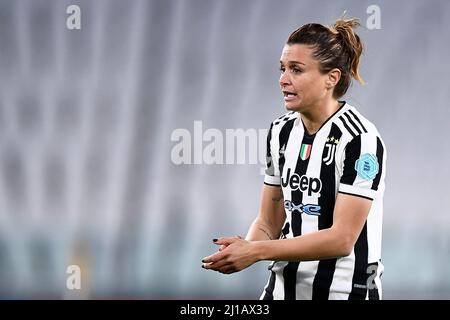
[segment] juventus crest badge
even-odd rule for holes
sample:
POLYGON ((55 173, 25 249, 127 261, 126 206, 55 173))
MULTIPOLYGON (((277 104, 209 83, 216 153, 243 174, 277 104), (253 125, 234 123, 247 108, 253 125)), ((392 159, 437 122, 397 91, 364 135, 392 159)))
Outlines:
POLYGON ((324 156, 323 161, 326 165, 330 165, 333 162, 336 150, 337 144, 339 143, 339 139, 337 139, 332 136, 327 138, 327 142, 325 144, 324 156))

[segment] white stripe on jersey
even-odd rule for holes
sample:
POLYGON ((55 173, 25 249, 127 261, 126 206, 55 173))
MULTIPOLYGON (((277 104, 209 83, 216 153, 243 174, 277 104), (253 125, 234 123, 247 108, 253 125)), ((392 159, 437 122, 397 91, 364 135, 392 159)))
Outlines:
MULTIPOLYGON (((385 185, 384 181, 386 173, 386 149, 383 142, 380 137, 380 140, 384 149, 382 162, 383 164, 383 169, 379 185, 378 186, 378 196, 373 200, 372 205, 367 220, 367 233, 368 243, 372 244, 372 246, 369 246, 368 257, 369 263, 378 262, 378 273, 382 273, 384 268, 379 259, 381 256, 382 230, 383 212, 383 202, 385 185)), ((379 283, 380 281, 380 286, 377 286, 381 295, 381 282, 378 276, 377 279, 379 283)))
POLYGON ((349 256, 337 259, 336 266, 332 283, 330 287, 329 300, 338 300, 343 299, 348 300, 349 294, 352 290, 352 281, 355 259, 354 251, 353 250, 349 256))

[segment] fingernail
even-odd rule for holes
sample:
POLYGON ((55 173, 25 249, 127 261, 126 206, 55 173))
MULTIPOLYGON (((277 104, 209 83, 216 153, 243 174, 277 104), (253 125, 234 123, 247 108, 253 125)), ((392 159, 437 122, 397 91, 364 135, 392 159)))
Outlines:
POLYGON ((202 263, 202 268, 205 268, 203 264, 202 263))
POLYGON ((205 262, 203 258, 202 261, 203 264, 205 262))
POLYGON ((216 238, 211 241, 216 242, 219 240, 217 239, 216 238))

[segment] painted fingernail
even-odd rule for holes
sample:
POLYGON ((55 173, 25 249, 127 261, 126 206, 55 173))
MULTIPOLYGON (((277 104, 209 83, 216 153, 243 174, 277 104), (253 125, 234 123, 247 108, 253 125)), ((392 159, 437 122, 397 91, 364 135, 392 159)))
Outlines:
POLYGON ((205 262, 203 258, 202 261, 203 264, 205 262))
POLYGON ((202 263, 202 268, 206 269, 205 268, 205 267, 202 263))
POLYGON ((219 240, 215 238, 211 241, 216 242, 219 240))

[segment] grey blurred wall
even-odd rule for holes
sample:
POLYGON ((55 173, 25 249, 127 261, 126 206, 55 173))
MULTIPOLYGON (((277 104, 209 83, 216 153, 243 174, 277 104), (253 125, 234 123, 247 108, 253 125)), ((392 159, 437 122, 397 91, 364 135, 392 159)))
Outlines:
POLYGON ((380 9, 381 29, 360 28, 359 33, 366 47, 360 72, 367 83, 364 87, 355 83, 345 98, 376 124, 388 147, 388 171, 386 183, 383 248, 384 276, 384 298, 450 298, 450 186, 449 98, 450 1, 375 1, 221 0, 97 0, 93 1, 39 0, 0 0, 0 298, 239 298, 257 299, 268 277, 267 262, 261 262, 237 274, 226 276, 202 269, 200 259, 216 250, 210 239, 223 235, 245 234, 258 209, 259 195, 262 184, 261 163, 249 160, 264 148, 264 133, 272 120, 284 112, 282 99, 278 87, 278 62, 283 43, 292 30, 307 22, 330 24, 346 10, 348 15, 359 17, 364 26, 369 18, 368 7, 376 4, 380 9), (239 146, 226 164, 209 164, 175 164, 172 154, 177 144, 172 137, 177 131, 191 134, 191 159, 210 144, 197 135, 200 123, 202 133, 222 134, 225 147, 227 130, 245 129, 258 142, 258 150, 239 146), (66 289, 67 267, 76 264, 81 268, 82 290, 66 289), (69 30, 66 25, 68 5, 78 5, 81 10, 81 29, 69 30), (245 159, 240 165, 238 157, 243 155, 245 159))

